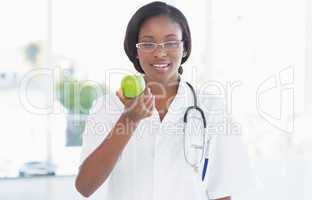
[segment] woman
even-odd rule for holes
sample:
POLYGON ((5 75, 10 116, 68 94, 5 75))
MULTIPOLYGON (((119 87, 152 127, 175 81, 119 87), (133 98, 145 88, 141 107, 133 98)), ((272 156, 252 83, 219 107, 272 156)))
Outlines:
MULTIPOLYGON (((115 95, 110 94, 100 100, 102 104, 108 105, 109 110, 102 108, 92 108, 97 113, 90 115, 85 132, 83 136, 82 162, 76 181, 76 188, 82 195, 87 197, 94 193, 102 184, 107 191, 105 199, 127 200, 150 199, 207 199, 230 200, 231 192, 237 183, 242 171, 241 164, 235 160, 230 167, 228 163, 233 160, 233 155, 229 155, 234 149, 238 151, 234 157, 239 159, 241 152, 235 147, 242 146, 238 137, 214 137, 209 144, 211 153, 206 177, 202 178, 203 162, 200 161, 199 167, 195 168, 186 161, 183 149, 184 142, 183 117, 187 108, 194 104, 192 93, 185 81, 181 80, 180 75, 184 72, 181 65, 190 57, 191 47, 191 35, 187 21, 182 13, 178 9, 163 2, 153 2, 140 8, 131 19, 128 25, 124 43, 124 47, 127 55, 137 71, 143 74, 148 87, 141 96, 131 99, 124 97, 121 90, 117 91, 115 95)), ((202 98, 197 100, 201 102, 202 98)), ((207 114, 207 110, 203 111, 207 114)))

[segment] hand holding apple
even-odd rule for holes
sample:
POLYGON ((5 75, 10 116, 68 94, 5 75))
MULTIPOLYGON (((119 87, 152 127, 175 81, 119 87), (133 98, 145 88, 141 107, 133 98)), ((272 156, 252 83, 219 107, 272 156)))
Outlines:
POLYGON ((143 83, 139 81, 144 81, 144 79, 138 79, 131 77, 125 77, 122 82, 120 90, 116 92, 116 94, 124 105, 124 109, 123 116, 127 117, 128 118, 132 121, 134 122, 138 122, 142 119, 151 116, 155 107, 155 98, 152 94, 150 89, 147 87, 145 87, 145 82, 143 83))
POLYGON ((124 77, 121 82, 121 86, 124 97, 125 96, 129 98, 134 98, 141 95, 145 89, 145 81, 143 77, 139 75, 128 75, 124 77))

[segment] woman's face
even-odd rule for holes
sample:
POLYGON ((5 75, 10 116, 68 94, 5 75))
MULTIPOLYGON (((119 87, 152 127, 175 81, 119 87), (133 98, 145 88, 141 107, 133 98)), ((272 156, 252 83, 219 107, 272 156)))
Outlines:
MULTIPOLYGON (((179 46, 176 48, 168 48, 166 49, 159 46, 153 51, 148 51, 138 48, 137 53, 140 64, 147 77, 150 81, 162 82, 163 83, 168 83, 171 81, 176 81, 178 77, 178 69, 181 63, 183 55, 183 43, 179 43, 179 46)), ((166 16, 156 16, 158 17, 153 17, 144 22, 141 27, 139 32, 138 43, 146 42, 161 43, 171 41, 182 41, 182 32, 179 24, 174 22, 166 16)))

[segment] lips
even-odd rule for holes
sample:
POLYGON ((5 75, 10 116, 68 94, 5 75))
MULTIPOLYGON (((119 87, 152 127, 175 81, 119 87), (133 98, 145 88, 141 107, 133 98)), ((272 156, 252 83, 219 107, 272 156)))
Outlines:
POLYGON ((166 73, 169 69, 169 68, 171 65, 171 63, 167 62, 165 63, 154 63, 150 65, 154 68, 152 69, 155 69, 157 72, 162 73, 166 73))

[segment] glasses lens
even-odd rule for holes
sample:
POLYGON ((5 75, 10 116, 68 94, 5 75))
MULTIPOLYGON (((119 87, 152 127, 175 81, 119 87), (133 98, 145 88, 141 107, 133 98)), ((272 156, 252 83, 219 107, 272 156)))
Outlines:
POLYGON ((171 50, 179 48, 179 46, 180 42, 178 41, 171 41, 164 43, 165 50, 166 49, 171 50))
POLYGON ((199 112, 194 110, 194 112, 189 112, 188 117, 188 122, 186 123, 184 131, 185 131, 184 135, 185 139, 185 154, 186 158, 190 164, 195 165, 199 164, 201 162, 204 151, 204 128, 202 119, 199 112))
POLYGON ((154 43, 140 43, 139 46, 139 48, 145 51, 151 51, 155 49, 156 48, 156 44, 154 43))

